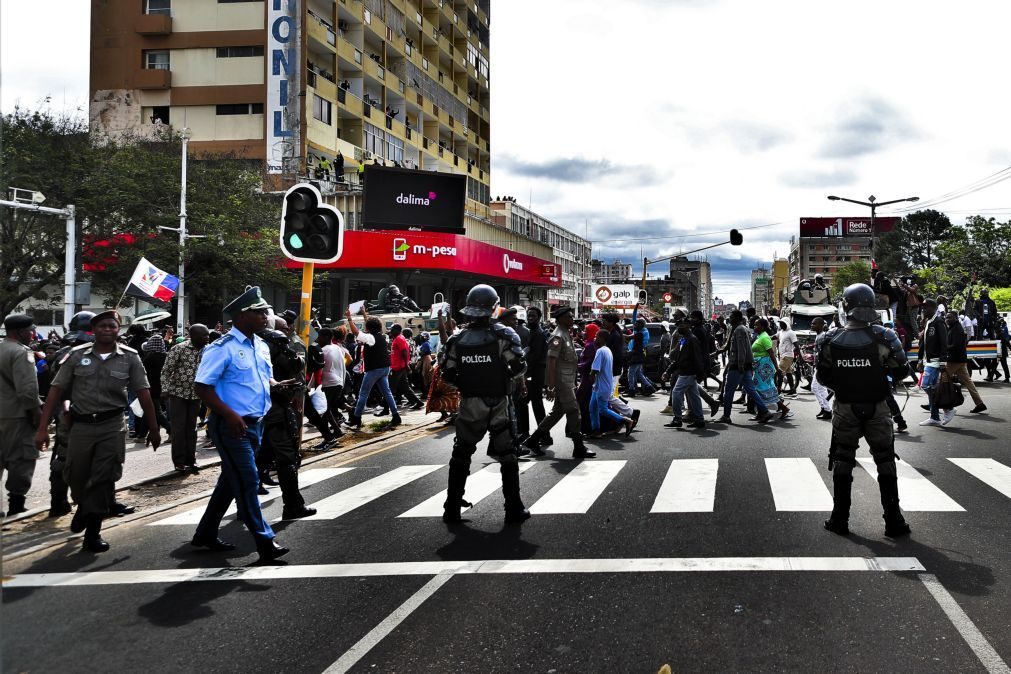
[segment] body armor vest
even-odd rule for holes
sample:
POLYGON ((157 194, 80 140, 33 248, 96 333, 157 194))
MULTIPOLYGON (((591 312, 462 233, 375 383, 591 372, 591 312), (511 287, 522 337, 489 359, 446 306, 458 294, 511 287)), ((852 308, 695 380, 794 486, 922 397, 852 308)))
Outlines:
POLYGON ((885 400, 888 394, 887 370, 880 352, 880 343, 871 328, 863 330, 839 330, 828 345, 832 374, 832 387, 839 401, 843 403, 876 403, 885 400))
POLYGON ((508 394, 510 379, 508 375, 505 360, 502 355, 502 345, 497 335, 489 330, 465 330, 455 342, 456 363, 458 374, 456 383, 462 396, 471 397, 500 398, 508 394))

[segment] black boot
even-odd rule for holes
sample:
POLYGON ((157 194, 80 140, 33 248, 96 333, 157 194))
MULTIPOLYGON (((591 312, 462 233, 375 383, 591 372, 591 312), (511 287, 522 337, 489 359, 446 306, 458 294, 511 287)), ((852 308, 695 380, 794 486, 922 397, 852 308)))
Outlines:
POLYGON ((82 550, 97 553, 107 552, 110 548, 109 544, 102 538, 100 534, 102 522, 102 516, 98 514, 90 514, 85 516, 86 524, 85 533, 82 545, 82 550))
POLYGON ((829 519, 824 522, 825 529, 837 534, 845 536, 849 534, 848 521, 851 502, 851 485, 853 479, 851 474, 833 474, 833 509, 829 519))
POLYGON ((893 416, 893 420, 896 425, 895 432, 901 433, 906 432, 907 428, 907 424, 901 414, 893 416))
POLYGON ((362 423, 361 417, 356 415, 352 411, 348 416, 346 426, 353 430, 360 430, 362 423))
POLYGON ((588 459, 596 457, 596 452, 588 449, 583 442, 581 434, 577 434, 572 438, 574 447, 573 458, 580 459, 588 459))
POLYGON ((276 543, 276 539, 264 539, 256 538, 256 545, 259 557, 257 563, 260 564, 265 564, 275 560, 280 557, 288 553, 291 550, 276 543))
POLYGON ((550 436, 546 436, 539 430, 535 430, 533 434, 531 435, 522 443, 524 447, 530 450, 532 454, 539 457, 543 457, 547 454, 541 447, 550 444, 550 436), (549 442, 545 442, 547 439, 549 442))
POLYGON ((8 509, 5 515, 8 517, 22 513, 27 512, 27 508, 25 506, 25 496, 19 495, 8 494, 8 509))
POLYGON ((505 523, 520 523, 531 517, 529 510, 523 504, 520 495, 519 468, 518 463, 501 463, 502 488, 504 497, 505 523))
POLYGON ((897 486, 897 477, 893 475, 879 475, 878 480, 885 523, 885 535, 889 537, 898 537, 910 534, 910 528, 904 519, 899 506, 899 498, 897 486))
POLYGON ((389 426, 390 428, 399 427, 402 423, 402 419, 399 413, 393 413, 389 426))
POLYGON ((447 499, 444 503, 444 513, 442 518, 445 523, 457 523, 462 522, 461 509, 473 505, 463 499, 469 472, 468 467, 450 462, 447 495, 447 499))
POLYGON ((281 487, 283 506, 282 519, 287 520, 303 518, 316 514, 316 509, 307 507, 299 489, 296 467, 289 463, 279 461, 277 468, 278 481, 281 487))
POLYGON ((279 483, 271 478, 269 474, 269 470, 265 469, 259 472, 260 482, 264 485, 274 486, 278 486, 279 483))
POLYGON ((47 516, 49 518, 55 518, 71 513, 72 508, 69 502, 65 500, 60 501, 54 498, 52 498, 49 512, 47 516))

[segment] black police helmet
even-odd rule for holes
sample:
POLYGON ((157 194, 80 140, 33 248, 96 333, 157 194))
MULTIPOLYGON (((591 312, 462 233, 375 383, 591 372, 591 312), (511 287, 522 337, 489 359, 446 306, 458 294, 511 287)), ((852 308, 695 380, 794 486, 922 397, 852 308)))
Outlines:
POLYGON ((868 284, 857 283, 846 287, 843 294, 843 307, 847 317, 857 321, 871 323, 878 319, 878 315, 875 309, 876 301, 876 296, 872 288, 868 284))
POLYGON ((285 333, 278 330, 270 329, 266 329, 258 333, 259 337, 269 343, 274 343, 287 344, 289 340, 285 333))
POLYGON ((91 322, 95 315, 95 313, 90 311, 80 311, 74 315, 71 319, 69 326, 69 331, 91 331, 91 322))
POLYGON ((473 287, 468 293, 466 300, 466 305, 460 312, 467 316, 476 318, 481 317, 490 317, 499 303, 499 298, 496 291, 492 287, 485 284, 480 284, 473 287))

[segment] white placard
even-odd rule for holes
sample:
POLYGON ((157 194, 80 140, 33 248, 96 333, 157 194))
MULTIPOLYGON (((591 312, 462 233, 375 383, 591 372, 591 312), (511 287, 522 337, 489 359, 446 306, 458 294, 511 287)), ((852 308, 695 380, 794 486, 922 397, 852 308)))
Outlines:
POLYGON ((348 308, 352 316, 357 315, 361 313, 365 306, 365 300, 360 300, 362 301, 357 301, 351 304, 348 308))
POLYGON ((450 306, 448 302, 439 302, 432 305, 431 310, 430 319, 436 319, 440 312, 448 315, 450 312, 450 306))

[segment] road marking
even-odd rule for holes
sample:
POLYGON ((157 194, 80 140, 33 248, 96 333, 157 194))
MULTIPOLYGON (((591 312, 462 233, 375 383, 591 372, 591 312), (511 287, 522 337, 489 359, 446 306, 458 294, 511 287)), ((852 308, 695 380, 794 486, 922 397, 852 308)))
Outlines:
POLYGON ((340 658, 324 671, 324 674, 343 674, 351 669, 363 657, 383 639, 387 636, 439 589, 453 577, 451 572, 441 573, 430 580, 346 652, 340 658))
MULTIPOLYGON (((896 461, 900 506, 903 511, 912 512, 965 512, 962 507, 922 475, 911 465, 900 459, 896 461)), ((857 460, 871 476, 876 478, 877 474, 876 466, 872 458, 861 458, 857 460)))
POLYGON ((397 576, 455 574, 463 575, 553 573, 669 573, 692 572, 922 572, 926 570, 915 557, 715 557, 708 558, 535 559, 521 560, 433 561, 410 562, 233 567, 25 574, 7 576, 3 580, 3 588, 121 585, 215 581, 301 579, 315 578, 397 576))
MULTIPOLYGON (((200 506, 186 510, 174 516, 148 523, 147 526, 179 525, 193 525, 198 524, 206 508, 206 503, 200 506)), ((352 466, 343 468, 331 468, 309 469, 299 474, 299 486, 303 488, 353 470, 352 466)), ((281 496, 280 486, 268 487, 268 494, 260 496, 261 506, 266 504, 281 496)), ((227 511, 225 516, 235 515, 237 510, 234 504, 227 511)), ((207 495, 213 493, 208 491, 207 495)))
POLYGON ((626 464, 625 460, 606 461, 596 460, 582 462, 566 475, 530 508, 531 514, 580 514, 585 513, 622 468, 626 464))
POLYGON ((671 464, 650 511, 652 513, 689 512, 713 512, 719 459, 674 459, 671 464))
POLYGON ((316 514, 302 519, 304 520, 323 520, 334 519, 354 510, 392 491, 444 467, 444 463, 432 465, 414 465, 402 466, 335 494, 310 505, 318 509, 316 514))
POLYGON ((985 458, 949 458, 950 461, 970 474, 1011 499, 1011 468, 1000 463, 993 459, 985 458))
POLYGON ((832 510, 833 504, 832 496, 820 475, 813 461, 808 458, 766 458, 765 462, 770 485, 777 511, 814 511, 827 512, 832 510))
POLYGON ((1011 670, 992 646, 950 594, 933 574, 917 574, 920 579, 937 602, 952 624, 959 633, 987 671, 991 674, 1008 674, 1011 670))
MULTIPOLYGON (((464 499, 475 505, 501 488, 500 464, 493 463, 468 477, 464 499)), ((443 512, 448 490, 444 490, 398 516, 400 518, 425 517, 441 517, 443 512)), ((520 473, 524 472, 537 464, 533 462, 524 462, 519 465, 520 473)), ((465 512, 469 508, 463 508, 460 512, 465 512)))

